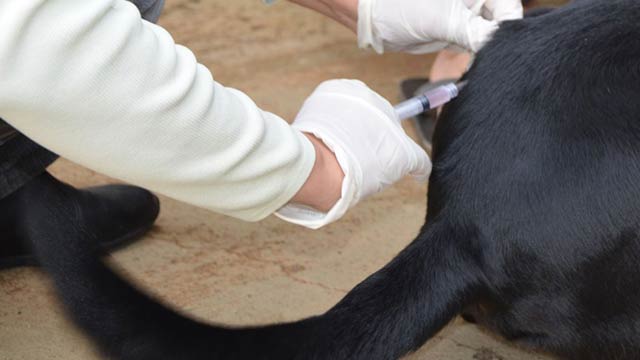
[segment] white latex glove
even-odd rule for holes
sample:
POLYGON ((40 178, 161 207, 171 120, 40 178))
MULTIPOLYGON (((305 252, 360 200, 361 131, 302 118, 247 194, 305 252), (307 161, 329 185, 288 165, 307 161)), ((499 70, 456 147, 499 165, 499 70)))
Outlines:
POLYGON ((499 22, 522 18, 523 8, 520 0, 359 0, 358 19, 358 39, 360 47, 373 47, 379 54, 386 50, 416 53, 426 53, 440 50, 452 44, 476 52, 490 39, 499 22))
POLYGON ((394 109, 389 102, 361 82, 353 80, 333 80, 321 84, 307 100, 292 125, 295 129, 313 134, 324 142, 334 153, 345 175, 342 187, 342 197, 329 213, 322 213, 295 205, 289 205, 278 211, 277 215, 287 221, 315 229, 340 219, 347 211, 361 200, 384 189, 409 173, 419 181, 426 181, 431 171, 431 162, 424 150, 408 137, 400 125, 394 109))

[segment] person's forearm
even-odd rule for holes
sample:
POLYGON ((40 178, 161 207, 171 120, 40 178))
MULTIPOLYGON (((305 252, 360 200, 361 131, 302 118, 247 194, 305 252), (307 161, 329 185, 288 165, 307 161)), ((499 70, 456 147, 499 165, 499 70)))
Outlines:
MULTIPOLYGON (((0 0, 0 116, 21 132, 45 147, 75 162, 97 171, 195 205, 247 220, 259 220, 279 209, 298 193, 305 183, 315 184, 313 173, 316 151, 311 141, 280 118, 259 108, 244 94, 216 83, 207 69, 199 64, 188 49, 175 45, 170 35, 160 27, 141 21, 139 13, 131 4, 121 0, 0 0)), ((328 203, 303 197, 299 201, 322 208, 328 203)))
POLYGON ((317 11, 339 22, 355 32, 357 31, 358 15, 358 0, 288 0, 292 2, 317 11))
POLYGON ((314 146, 316 154, 316 160, 312 172, 303 186, 291 202, 313 208, 326 213, 337 203, 341 196, 342 185, 345 175, 336 158, 335 154, 319 139, 311 134, 305 134, 314 146))

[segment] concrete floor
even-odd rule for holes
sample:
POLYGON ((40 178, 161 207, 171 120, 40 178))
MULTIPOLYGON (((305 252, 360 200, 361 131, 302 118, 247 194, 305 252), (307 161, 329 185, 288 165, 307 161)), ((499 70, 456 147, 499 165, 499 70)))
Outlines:
MULTIPOLYGON (((307 231, 272 218, 257 224, 247 224, 162 198, 162 212, 155 229, 142 241, 113 255, 113 262, 157 296, 199 318, 232 324, 257 324, 292 320, 326 311, 362 279, 385 264, 417 234, 425 215, 426 186, 405 179, 384 193, 365 202, 339 223, 317 232, 307 231)), ((326 79, 347 77, 361 79, 390 99, 396 99, 399 80, 405 77, 426 74, 433 59, 429 56, 389 55, 381 56, 358 50, 352 34, 320 16, 284 2, 266 8, 255 0, 167 0, 167 8, 161 23, 175 36, 177 42, 189 46, 220 82, 247 92, 264 108, 291 119, 306 97, 318 83, 326 79)), ((64 317, 45 275, 34 268, 0 272, 0 360, 89 360, 98 358, 91 346, 64 317)), ((409 360, 451 359, 500 360, 513 359, 546 359, 542 356, 524 352, 497 340, 474 327, 457 320, 409 360)), ((77 186, 108 183, 113 181, 62 159, 52 167, 52 173, 77 186)))

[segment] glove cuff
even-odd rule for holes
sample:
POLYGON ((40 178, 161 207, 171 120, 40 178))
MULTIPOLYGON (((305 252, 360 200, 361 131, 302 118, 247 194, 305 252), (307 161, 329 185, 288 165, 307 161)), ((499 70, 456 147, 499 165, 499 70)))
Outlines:
POLYGON ((371 47, 379 54, 384 54, 384 46, 383 41, 375 32, 373 21, 373 10, 376 0, 359 0, 358 7, 358 27, 357 31, 359 47, 365 49, 371 47))
POLYGON ((330 136, 328 131, 323 131, 321 126, 301 126, 295 123, 293 127, 302 132, 306 132, 312 134, 324 142, 327 147, 334 153, 339 164, 345 175, 342 186, 341 193, 341 197, 331 210, 326 213, 321 212, 312 208, 295 204, 286 205, 275 213, 276 216, 288 222, 303 226, 312 229, 318 229, 336 221, 343 217, 349 209, 357 204, 361 196, 362 171, 358 168, 350 157, 340 146, 337 141, 330 136))
POLYGON ((356 203, 355 198, 355 185, 352 177, 346 175, 342 187, 342 195, 340 199, 328 213, 324 213, 309 207, 293 204, 286 205, 275 213, 276 216, 283 220, 291 223, 309 228, 314 230, 319 229, 342 218, 351 207, 356 203))

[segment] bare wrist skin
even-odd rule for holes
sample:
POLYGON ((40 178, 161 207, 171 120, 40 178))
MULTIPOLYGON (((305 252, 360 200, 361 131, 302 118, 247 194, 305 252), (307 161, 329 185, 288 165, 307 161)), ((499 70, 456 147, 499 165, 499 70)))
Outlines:
POLYGON ((331 210, 341 197, 342 185, 345 175, 336 158, 335 154, 319 139, 312 134, 304 133, 314 146, 316 154, 316 161, 309 177, 303 186, 291 201, 297 204, 308 206, 325 213, 331 210))
POLYGON ((289 0, 289 1, 297 4, 317 11, 335 20, 355 32, 357 32, 358 12, 358 0, 289 0))

